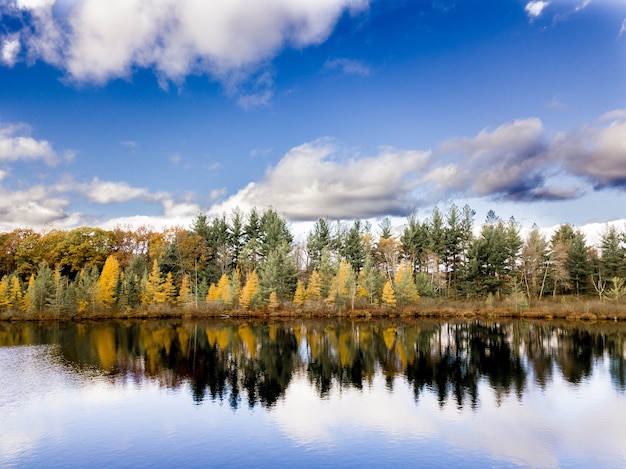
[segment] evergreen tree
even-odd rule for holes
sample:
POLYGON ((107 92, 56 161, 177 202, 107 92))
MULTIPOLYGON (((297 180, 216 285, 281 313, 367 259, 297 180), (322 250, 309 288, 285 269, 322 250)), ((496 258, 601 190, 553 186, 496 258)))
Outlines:
POLYGON ((588 253, 588 249, 586 245, 584 234, 578 230, 574 234, 570 249, 568 252, 566 264, 574 291, 576 295, 585 294, 588 290, 589 280, 591 276, 591 272, 588 253))
POLYGON ((37 273, 32 282, 29 281, 29 286, 27 292, 29 310, 32 311, 41 313, 52 301, 55 292, 54 275, 46 262, 42 262, 39 266, 37 273))

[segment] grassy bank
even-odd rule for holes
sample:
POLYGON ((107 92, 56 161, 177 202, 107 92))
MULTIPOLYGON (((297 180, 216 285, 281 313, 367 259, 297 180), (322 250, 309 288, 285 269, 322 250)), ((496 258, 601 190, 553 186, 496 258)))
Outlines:
POLYGON ((286 318, 305 317, 309 318, 350 317, 380 318, 389 317, 467 318, 479 317, 492 318, 560 319, 592 321, 626 321, 626 304, 604 301, 594 298, 563 298, 551 299, 520 304, 508 300, 487 302, 483 301, 463 301, 444 299, 423 298, 414 306, 402 308, 366 307, 344 308, 340 309, 319 307, 298 308, 292 307, 266 308, 249 311, 244 309, 231 309, 203 304, 196 307, 171 307, 167 305, 131 310, 97 310, 74 314, 69 314, 48 310, 27 313, 11 310, 0 312, 0 320, 9 321, 70 321, 116 319, 159 319, 172 318, 223 317, 286 318))

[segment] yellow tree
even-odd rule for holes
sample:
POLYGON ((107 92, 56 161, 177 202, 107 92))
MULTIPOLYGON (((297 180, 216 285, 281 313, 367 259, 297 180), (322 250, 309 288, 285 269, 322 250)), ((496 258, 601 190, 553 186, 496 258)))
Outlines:
POLYGON ((225 274, 223 274, 220 279, 217 285, 218 295, 219 293, 218 299, 222 301, 222 302, 226 304, 229 298, 230 284, 229 277, 225 274))
POLYGON ((7 309, 10 303, 9 296, 9 279, 5 274, 0 282, 0 309, 7 309))
POLYGON ((258 295, 259 287, 259 277, 254 269, 249 275, 239 297, 239 304, 245 309, 249 309, 254 306, 255 300, 255 295, 258 295))
POLYGON ((166 277, 166 278, 158 287, 154 298, 154 302, 160 304, 165 303, 174 304, 176 299, 176 290, 171 272, 169 272, 166 277))
POLYGON ((207 302, 216 302, 220 300, 220 292, 218 287, 216 284, 212 283, 209 288, 208 293, 206 299, 207 302))
POLYGON ((392 307, 396 307, 397 302, 393 288, 391 282, 387 281, 384 286, 382 296, 382 301, 384 305, 392 307))
POLYGON ((350 264, 345 261, 341 261, 338 271, 332 282, 328 297, 326 302, 340 306, 348 299, 352 299, 352 308, 354 305, 354 299, 356 292, 356 284, 354 272, 350 264))
POLYGON ((321 278, 319 272, 315 269, 310 276, 306 292, 306 299, 312 301, 317 301, 321 299, 321 278))
POLYGON ((412 270, 407 262, 403 261, 398 268, 395 276, 394 289, 397 301, 402 304, 408 304, 416 302, 419 298, 419 294, 412 275, 412 270))
POLYGON ((11 279, 9 286, 10 289, 8 293, 9 303, 9 307, 20 310, 23 306, 23 295, 21 286, 19 278, 16 274, 11 279))
POLYGON ((270 309, 274 309, 279 308, 280 304, 277 293, 274 291, 272 291, 269 296, 269 302, 268 306, 270 309))
POLYGON ((105 307, 109 308, 115 304, 116 298, 115 294, 119 275, 119 264, 115 256, 109 255, 106 260, 96 288, 95 299, 96 303, 105 307))
POLYGON ((303 283, 300 279, 299 281, 298 279, 295 292, 293 302, 296 306, 302 306, 304 303, 306 299, 306 291, 303 283))
POLYGON ((177 299, 178 303, 188 306, 193 305, 193 296, 191 288, 191 282, 189 274, 184 274, 182 280, 180 291, 177 299))
MULTIPOLYGON (((157 302, 157 292, 159 291, 159 287, 163 284, 163 279, 162 279, 158 262, 154 259, 152 269, 150 273, 147 278, 144 278, 144 285, 142 297, 142 305, 150 305, 157 302)), ((160 296, 158 299, 161 300, 160 296)))

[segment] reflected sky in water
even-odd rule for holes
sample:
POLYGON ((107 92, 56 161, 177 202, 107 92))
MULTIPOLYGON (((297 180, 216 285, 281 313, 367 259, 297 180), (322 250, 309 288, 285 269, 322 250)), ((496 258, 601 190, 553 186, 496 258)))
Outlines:
POLYGON ((626 459, 626 424, 626 396, 620 374, 624 364, 624 330, 617 328, 530 325, 514 322, 503 325, 427 323, 213 323, 104 323, 53 327, 16 325, 0 327, 0 467, 82 467, 89 465, 116 467, 203 467, 210 466, 249 467, 286 465, 304 467, 367 467, 393 464, 426 467, 619 467, 626 459))

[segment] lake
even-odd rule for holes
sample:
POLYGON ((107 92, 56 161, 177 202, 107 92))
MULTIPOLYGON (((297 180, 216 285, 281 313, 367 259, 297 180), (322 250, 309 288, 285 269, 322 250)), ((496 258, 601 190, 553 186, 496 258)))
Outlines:
POLYGON ((626 323, 585 324, 568 322, 391 320, 379 321, 294 320, 277 322, 221 320, 191 321, 179 320, 42 324, 0 323, 0 467, 394 467, 626 467, 626 323))

